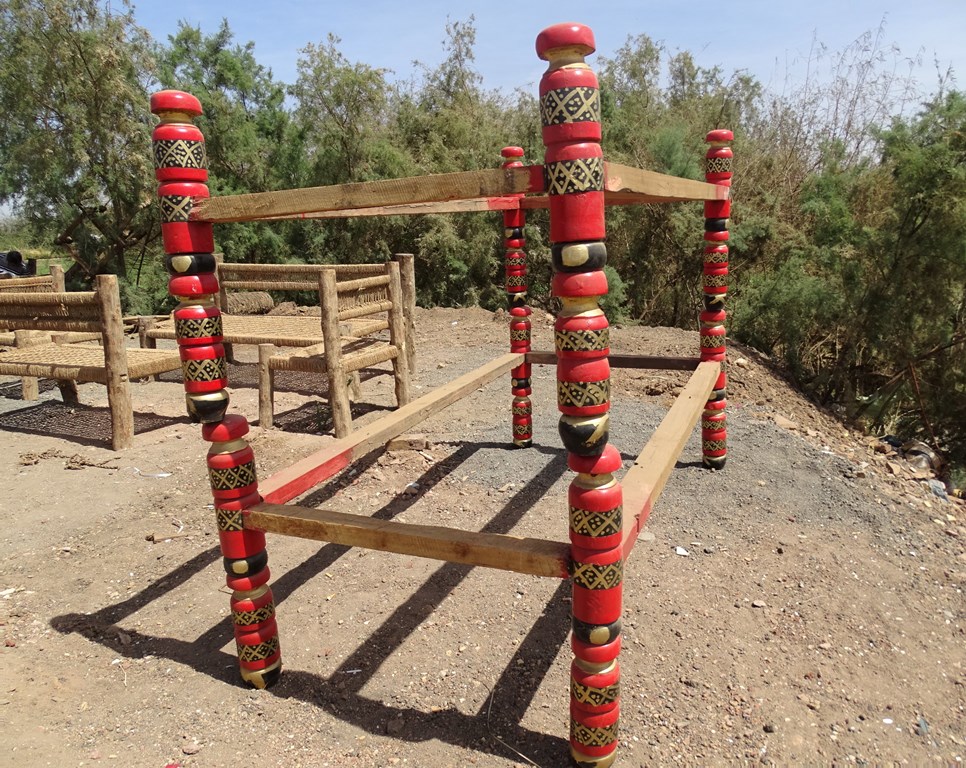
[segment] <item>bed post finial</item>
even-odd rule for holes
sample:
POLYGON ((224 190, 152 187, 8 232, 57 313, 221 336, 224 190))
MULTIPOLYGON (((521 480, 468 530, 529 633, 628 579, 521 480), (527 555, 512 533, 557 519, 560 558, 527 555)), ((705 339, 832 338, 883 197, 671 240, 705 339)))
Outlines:
MULTIPOLYGON (((503 212, 505 256, 505 285, 508 303, 510 338, 510 351, 525 354, 531 352, 531 309, 528 303, 528 293, 527 258, 524 250, 526 243, 524 232, 526 212, 520 207, 503 212)), ((512 413, 512 443, 518 447, 528 447, 532 445, 531 363, 525 362, 511 371, 512 413)), ((501 152, 504 162, 501 167, 505 169, 523 167, 524 150, 520 147, 505 147, 501 152)), ((511 196, 520 199, 524 197, 523 193, 511 196)))
POLYGON ((250 427, 242 415, 225 415, 229 404, 227 364, 223 342, 222 317, 214 299, 218 292, 212 223, 190 220, 193 198, 207 198, 207 159, 203 134, 192 121, 203 113, 199 99, 182 91, 164 90, 151 96, 151 111, 161 119, 152 135, 166 267, 169 273, 169 291, 180 303, 173 313, 189 415, 203 424, 202 437, 211 443, 207 463, 228 586, 232 589, 231 608, 242 679, 261 689, 278 680, 281 664, 273 595, 267 584, 270 577, 264 532, 244 529, 242 510, 260 502, 253 450, 244 438, 250 427))
POLYGON ((622 547, 622 487, 613 475, 623 465, 619 452, 608 444, 610 395, 609 376, 609 326, 598 299, 607 294, 603 177, 598 79, 583 59, 596 48, 592 31, 584 25, 567 23, 548 27, 536 39, 537 54, 550 64, 539 85, 542 131, 545 148, 544 176, 549 195, 551 252, 554 271, 552 294, 560 299, 561 311, 554 325, 561 437, 568 454, 568 466, 577 473, 568 491, 572 567, 573 615, 570 720, 571 756, 577 765, 606 768, 616 760, 618 733, 623 562, 622 547))
MULTIPOLYGON (((730 197, 723 200, 705 201, 704 206, 705 219, 703 280, 704 308, 700 315, 701 361, 717 361, 721 363, 721 371, 702 415, 702 444, 703 464, 708 468, 721 469, 725 466, 727 456, 726 437, 726 390, 727 378, 725 368, 726 353, 725 302, 727 293, 729 221, 731 202, 730 197)), ((731 187, 733 153, 729 143, 733 140, 733 131, 718 128, 708 133, 706 139, 710 146, 706 154, 706 182, 731 187)))

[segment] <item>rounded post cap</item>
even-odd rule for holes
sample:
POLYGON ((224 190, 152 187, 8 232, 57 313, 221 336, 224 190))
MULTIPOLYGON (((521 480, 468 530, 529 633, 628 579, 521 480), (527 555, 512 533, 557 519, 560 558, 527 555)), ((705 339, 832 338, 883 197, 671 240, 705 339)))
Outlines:
POLYGON ((539 33, 536 39, 536 52, 540 59, 549 60, 548 53, 554 49, 565 48, 574 48, 580 50, 582 55, 588 55, 596 50, 596 45, 593 32, 588 26, 574 22, 565 22, 548 27, 539 33))
POLYGON ((734 137, 733 131, 728 129, 717 129, 709 132, 706 137, 706 142, 728 142, 733 141, 734 137))
POLYGON ((514 146, 509 146, 501 149, 501 156, 505 158, 516 158, 524 156, 524 151, 522 147, 514 146))
POLYGON ((169 111, 186 113, 196 117, 203 114, 201 103, 196 97, 186 92, 178 90, 163 90, 153 94, 150 98, 150 106, 152 113, 156 114, 169 111))
POLYGON ((249 432, 249 423, 243 415, 237 414, 225 415, 222 421, 216 423, 204 424, 202 428, 202 438, 208 442, 228 442, 241 438, 249 432))

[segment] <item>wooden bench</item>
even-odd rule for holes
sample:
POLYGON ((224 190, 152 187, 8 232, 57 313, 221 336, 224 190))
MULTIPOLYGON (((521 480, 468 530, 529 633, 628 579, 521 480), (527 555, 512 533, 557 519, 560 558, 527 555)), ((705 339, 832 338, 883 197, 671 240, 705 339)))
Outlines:
POLYGON ((38 291, 0 291, 0 330, 13 329, 19 346, 0 354, 0 374, 25 377, 43 377, 57 380, 65 402, 77 402, 76 382, 93 382, 106 385, 112 426, 112 447, 118 451, 132 446, 134 432, 133 411, 128 381, 182 368, 178 350, 127 349, 125 342, 117 280, 115 275, 98 275, 95 280, 95 290, 90 292, 38 291), (103 341, 101 346, 61 343, 31 338, 31 331, 95 334, 103 341))
POLYGON ((274 373, 279 370, 321 373, 327 376, 329 400, 336 437, 345 437, 351 430, 351 408, 346 384, 358 387, 358 371, 388 361, 392 363, 397 406, 402 406, 410 402, 409 379, 411 358, 408 354, 407 325, 403 312, 405 304, 400 275, 400 265, 392 261, 379 266, 384 274, 340 281, 338 268, 323 269, 318 275, 318 288, 322 310, 321 327, 324 338, 323 343, 279 355, 274 344, 259 344, 259 422, 261 427, 272 427, 274 422, 274 373), (389 341, 368 335, 360 336, 352 331, 352 324, 365 321, 373 327, 377 325, 389 329, 389 341), (374 316, 385 316, 385 320, 372 320, 374 316))
MULTIPOLYGON (((270 344, 280 347, 311 347, 325 343, 321 317, 315 316, 251 315, 234 315, 227 312, 229 291, 239 290, 285 292, 299 291, 317 293, 321 307, 322 299, 319 289, 319 277, 325 270, 333 270, 337 281, 355 280, 386 275, 386 264, 336 264, 332 265, 302 264, 295 265, 239 264, 220 262, 217 268, 220 290, 218 305, 222 310, 223 333, 225 345, 246 344, 270 344)), ((408 365, 414 367, 414 327, 415 283, 412 254, 399 254, 396 258, 400 266, 402 285, 402 307, 407 342, 408 365)), ((389 323, 384 319, 374 320, 364 315, 347 321, 346 334, 356 337, 365 337, 387 329, 389 323)), ((173 318, 147 325, 143 334, 146 346, 154 346, 158 339, 177 339, 173 318)), ((367 297, 359 295, 359 301, 367 297)))

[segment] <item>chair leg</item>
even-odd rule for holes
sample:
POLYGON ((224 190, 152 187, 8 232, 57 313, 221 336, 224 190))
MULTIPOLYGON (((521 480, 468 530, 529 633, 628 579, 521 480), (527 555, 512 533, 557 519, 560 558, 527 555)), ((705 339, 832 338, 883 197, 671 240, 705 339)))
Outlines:
POLYGON ((258 344, 259 388, 258 402, 259 414, 259 425, 263 428, 272 428, 274 420, 273 416, 274 404, 274 373, 270 367, 270 360, 275 349, 273 344, 258 344))

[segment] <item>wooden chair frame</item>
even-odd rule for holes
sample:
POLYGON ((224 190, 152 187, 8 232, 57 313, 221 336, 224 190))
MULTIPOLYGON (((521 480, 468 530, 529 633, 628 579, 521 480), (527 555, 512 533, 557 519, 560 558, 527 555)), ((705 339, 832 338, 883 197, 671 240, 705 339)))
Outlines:
POLYGON ((111 443, 114 450, 128 449, 133 443, 134 427, 130 380, 183 368, 177 351, 126 349, 117 280, 115 275, 97 275, 93 292, 0 292, 0 329, 15 329, 18 346, 0 354, 0 374, 24 377, 29 381, 40 377, 56 379, 66 402, 77 402, 76 382, 93 382, 106 385, 111 418, 111 443), (102 340, 102 347, 30 339, 31 332, 66 333, 65 341, 94 337, 102 340))

